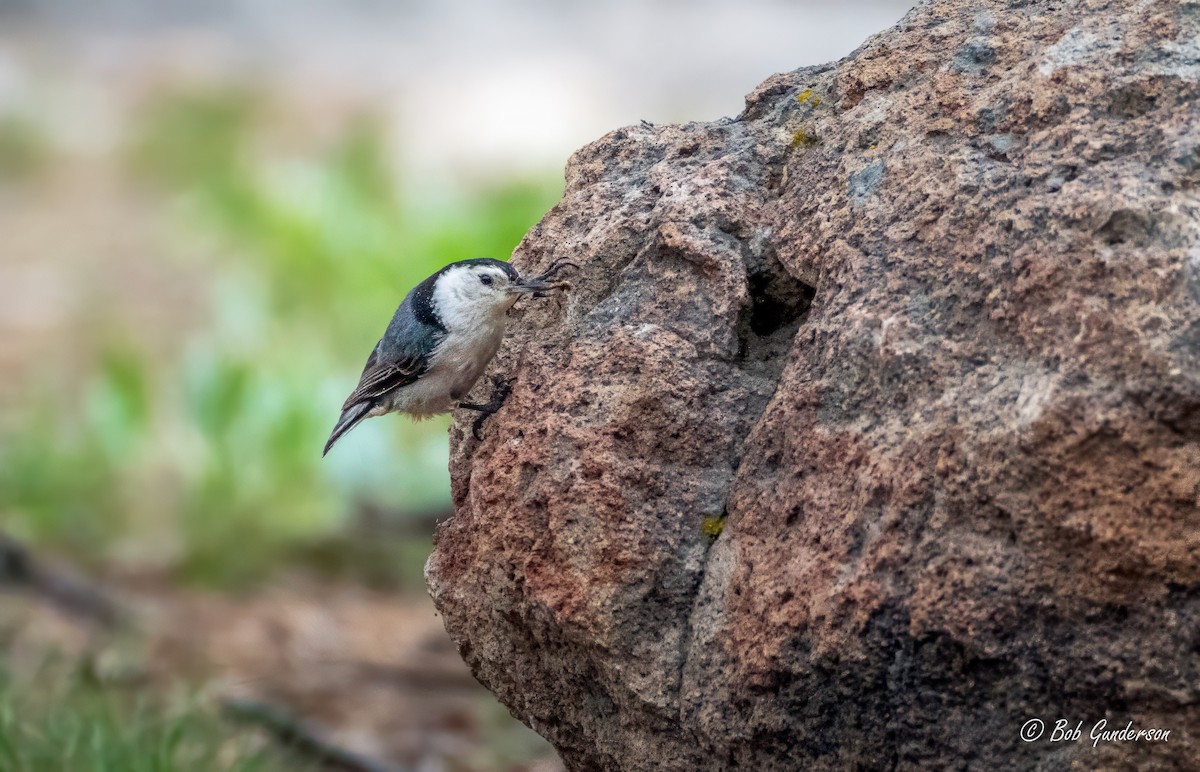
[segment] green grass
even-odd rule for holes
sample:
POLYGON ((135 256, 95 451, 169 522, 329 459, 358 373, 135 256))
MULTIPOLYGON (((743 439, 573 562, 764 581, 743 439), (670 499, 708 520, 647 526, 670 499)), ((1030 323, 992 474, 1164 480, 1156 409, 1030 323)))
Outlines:
POLYGON ((0 769, 11 772, 211 772, 218 769, 230 772, 280 772, 307 768, 302 762, 265 743, 264 739, 229 725, 194 697, 171 702, 126 694, 90 681, 83 676, 19 685, 0 675, 0 769))
POLYGON ((349 123, 339 137, 282 155, 271 150, 279 130, 269 102, 252 88, 164 93, 141 108, 128 142, 127 173, 158 198, 171 201, 176 237, 207 245, 209 283, 195 289, 207 300, 207 322, 179 339, 169 355, 150 355, 135 338, 100 332, 98 365, 81 386, 52 377, 35 387, 14 421, 0 429, 0 512, 5 529, 39 547, 46 544, 90 565, 120 562, 169 570, 190 581, 217 586, 246 585, 325 543, 337 543, 358 512, 422 513, 448 506, 446 419, 416 423, 398 416, 367 421, 322 460, 321 447, 368 354, 406 290, 447 261, 483 255, 505 257, 560 194, 554 176, 482 188, 429 185, 395 173, 381 124, 367 114, 349 123))

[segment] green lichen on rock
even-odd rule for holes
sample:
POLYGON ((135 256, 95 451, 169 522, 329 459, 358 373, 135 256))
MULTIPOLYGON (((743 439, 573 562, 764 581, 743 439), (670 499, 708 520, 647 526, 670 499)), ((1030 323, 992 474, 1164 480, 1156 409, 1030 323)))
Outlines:
POLYGON ((821 103, 821 98, 814 93, 813 89, 807 88, 797 95, 797 102, 801 104, 809 104, 815 107, 819 106, 821 103))
POLYGON ((791 143, 792 148, 807 148, 812 147, 820 143, 820 138, 814 133, 807 129, 802 128, 793 133, 791 143))
POLYGON ((727 518, 723 517, 707 517, 702 521, 701 528, 701 532, 706 536, 714 540, 720 536, 723 531, 726 519, 727 518))

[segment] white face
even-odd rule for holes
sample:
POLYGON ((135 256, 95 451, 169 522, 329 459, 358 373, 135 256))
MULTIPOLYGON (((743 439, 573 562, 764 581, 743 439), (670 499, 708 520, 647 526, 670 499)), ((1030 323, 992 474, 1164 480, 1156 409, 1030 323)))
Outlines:
POLYGON ((476 324, 489 316, 503 316, 519 297, 516 284, 503 269, 490 265, 454 266, 440 276, 435 287, 433 300, 439 316, 448 329, 455 329, 463 325, 476 324))

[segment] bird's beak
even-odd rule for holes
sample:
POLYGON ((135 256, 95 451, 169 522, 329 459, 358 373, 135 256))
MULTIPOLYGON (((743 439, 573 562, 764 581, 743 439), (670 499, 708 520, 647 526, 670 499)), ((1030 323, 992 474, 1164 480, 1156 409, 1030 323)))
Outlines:
POLYGON ((543 293, 553 290, 569 290, 571 285, 567 281, 554 278, 563 268, 579 268, 576 264, 565 259, 560 258, 553 261, 545 271, 537 276, 520 280, 509 288, 510 292, 517 294, 532 294, 536 297, 540 297, 543 293))
POLYGON ((526 280, 521 280, 515 284, 510 285, 508 292, 515 294, 524 294, 548 291, 557 288, 558 285, 545 282, 539 278, 534 278, 526 280))

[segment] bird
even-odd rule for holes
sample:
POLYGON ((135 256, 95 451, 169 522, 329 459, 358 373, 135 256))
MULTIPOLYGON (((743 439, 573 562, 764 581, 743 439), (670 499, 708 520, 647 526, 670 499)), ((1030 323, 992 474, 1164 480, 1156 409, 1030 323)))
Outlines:
POLYGON ((481 412, 472 430, 478 440, 483 420, 497 410, 507 396, 513 382, 496 378, 493 399, 485 404, 461 402, 485 370, 502 343, 508 311, 522 295, 541 297, 553 289, 570 289, 570 284, 554 276, 565 267, 578 267, 563 259, 555 260, 541 275, 525 280, 511 264, 494 258, 473 258, 447 264, 420 283, 405 296, 384 333, 371 352, 358 383, 342 407, 341 414, 324 447, 323 456, 352 429, 368 418, 395 412, 407 413, 417 419, 451 411, 455 406, 481 412))

